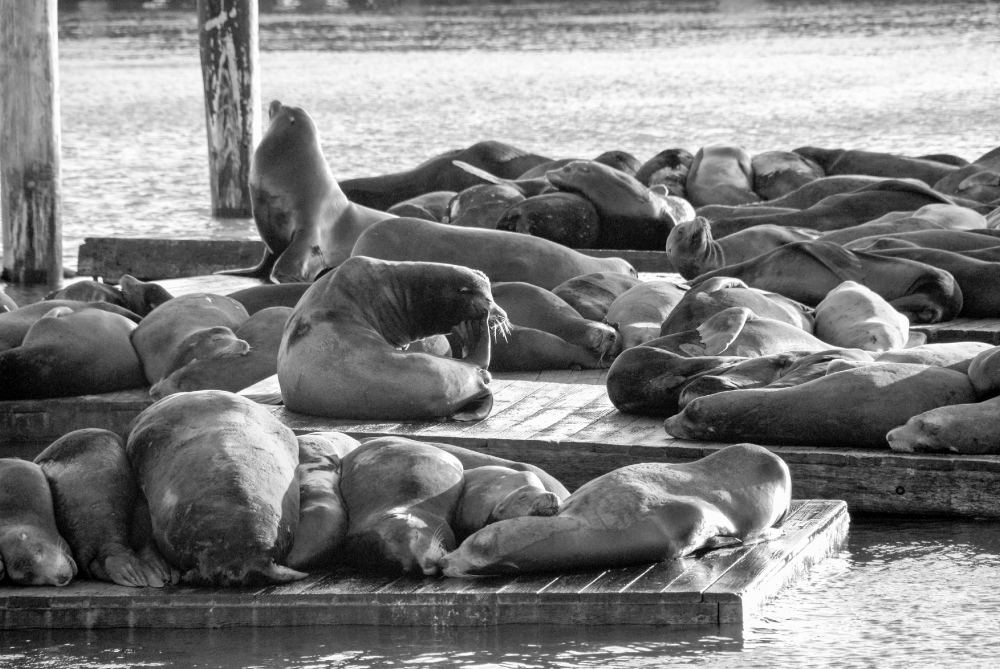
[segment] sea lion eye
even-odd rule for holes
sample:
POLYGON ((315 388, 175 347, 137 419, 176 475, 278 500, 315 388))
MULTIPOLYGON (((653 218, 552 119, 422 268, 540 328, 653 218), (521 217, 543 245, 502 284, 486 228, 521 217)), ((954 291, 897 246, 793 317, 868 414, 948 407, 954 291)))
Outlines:
POLYGON ((459 289, 460 294, 461 293, 467 293, 471 292, 471 288, 464 286, 459 289))

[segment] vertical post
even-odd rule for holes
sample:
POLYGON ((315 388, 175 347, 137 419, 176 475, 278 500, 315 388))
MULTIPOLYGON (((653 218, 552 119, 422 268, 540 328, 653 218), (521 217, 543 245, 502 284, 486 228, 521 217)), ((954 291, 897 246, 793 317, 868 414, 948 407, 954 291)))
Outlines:
POLYGON ((14 283, 59 285, 62 278, 60 127, 57 40, 57 0, 0 0, 0 215, 2 219, 3 259, 3 278, 14 283))
POLYGON ((260 92, 258 68, 258 0, 198 0, 200 47, 204 89, 213 215, 219 217, 248 217, 252 215, 249 188, 249 172, 252 153, 260 137, 260 92))

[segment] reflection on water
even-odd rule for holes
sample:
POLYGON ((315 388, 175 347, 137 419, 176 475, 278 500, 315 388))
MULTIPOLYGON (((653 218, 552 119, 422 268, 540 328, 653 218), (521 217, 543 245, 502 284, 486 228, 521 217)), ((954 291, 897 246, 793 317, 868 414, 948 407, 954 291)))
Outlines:
POLYGON ((109 630, 96 632, 44 631, 0 632, 0 666, 33 667, 123 667, 127 666, 353 668, 404 667, 529 668, 628 667, 688 666, 793 668, 823 666, 873 666, 992 667, 1000 653, 1000 522, 887 519, 854 519, 847 549, 818 566, 810 576, 765 606, 764 615, 744 630, 737 626, 681 630, 650 627, 581 628, 520 626, 480 629, 377 628, 354 627, 239 630, 109 630))

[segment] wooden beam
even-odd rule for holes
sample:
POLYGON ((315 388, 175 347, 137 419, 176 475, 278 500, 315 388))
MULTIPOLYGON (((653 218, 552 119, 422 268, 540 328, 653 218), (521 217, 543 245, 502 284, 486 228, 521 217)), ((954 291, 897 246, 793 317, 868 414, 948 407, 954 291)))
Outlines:
POLYGON ((62 242, 60 212, 60 129, 57 42, 57 0, 3 0, 0 4, 0 213, 4 253, 2 277, 14 283, 59 285, 62 278, 62 242))
POLYGON ((248 217, 252 215, 249 188, 250 161, 261 134, 260 113, 260 93, 258 59, 258 0, 198 0, 199 32, 205 103, 213 216, 222 217, 248 217))

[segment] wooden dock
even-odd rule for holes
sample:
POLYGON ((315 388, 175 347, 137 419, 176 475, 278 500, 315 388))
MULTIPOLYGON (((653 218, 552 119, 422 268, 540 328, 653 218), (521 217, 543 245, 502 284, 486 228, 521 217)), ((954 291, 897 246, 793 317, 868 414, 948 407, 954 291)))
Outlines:
POLYGON ((759 612, 763 604, 825 557, 840 550, 845 544, 849 521, 845 503, 837 501, 796 501, 783 526, 784 536, 767 543, 718 549, 684 559, 601 571, 463 579, 371 576, 345 570, 311 575, 307 579, 287 585, 236 589, 208 589, 183 586, 137 589, 81 579, 64 588, 0 586, 0 617, 3 629, 196 628, 345 625, 492 626, 510 624, 708 626, 743 623, 759 612))

